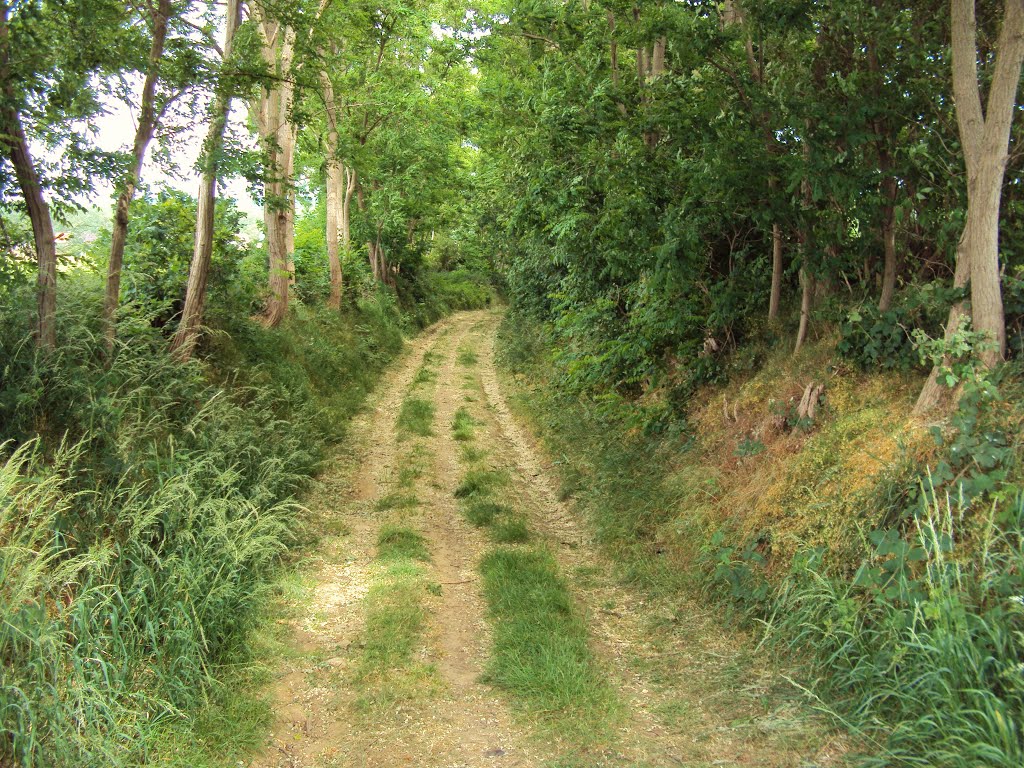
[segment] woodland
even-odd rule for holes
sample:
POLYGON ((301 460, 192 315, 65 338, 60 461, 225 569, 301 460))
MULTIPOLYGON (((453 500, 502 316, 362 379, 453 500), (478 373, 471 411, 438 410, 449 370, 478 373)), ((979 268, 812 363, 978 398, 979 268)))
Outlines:
MULTIPOLYGON (((0 0, 0 766, 262 765, 277 715, 272 681, 286 641, 273 634, 301 601, 287 586, 311 553, 344 551, 373 520, 387 599, 371 585, 349 688, 360 693, 347 719, 378 723, 460 691, 444 664, 415 666, 462 572, 446 575, 440 550, 491 536, 477 568, 493 640, 478 683, 511 707, 513 728, 569 750, 522 765, 1024 766, 1024 135, 1018 91, 1024 62, 1023 0, 0 0), (686 615, 712 615, 753 661, 699 693, 679 691, 691 672, 659 661, 660 728, 681 738, 700 726, 679 713, 740 692, 754 667, 784 664, 763 698, 807 718, 771 759, 777 736, 766 714, 727 717, 699 753, 643 752, 625 762, 610 744, 630 744, 630 696, 610 691, 594 617, 625 612, 586 595, 585 570, 606 571, 627 602, 692 652, 720 630, 685 634, 686 615), (377 461, 369 418, 399 385, 394 489, 369 510, 339 500, 358 486, 342 465, 377 461), (416 487, 418 474, 447 471, 435 427, 465 386, 451 429, 462 477, 448 501, 468 533, 437 541, 412 513, 449 481, 416 487), (521 471, 557 487, 530 512, 514 513, 497 489, 521 471), (545 511, 569 508, 595 547, 562 556, 545 511), (496 466, 518 419, 544 459, 535 471, 525 447, 496 466), (397 368, 413 348, 423 365, 407 382, 397 368), (399 631, 406 639, 378 652, 374 643, 399 631)), ((339 760, 287 765, 390 765, 339 760)))

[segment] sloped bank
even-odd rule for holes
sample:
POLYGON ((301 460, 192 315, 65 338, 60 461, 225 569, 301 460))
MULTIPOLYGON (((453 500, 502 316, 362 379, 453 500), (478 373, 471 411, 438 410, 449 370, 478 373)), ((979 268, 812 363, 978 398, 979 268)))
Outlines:
POLYGON ((501 331, 501 360, 516 397, 513 406, 533 424, 563 478, 562 492, 584 509, 601 543, 619 562, 623 576, 663 595, 681 589, 729 609, 736 619, 760 627, 765 642, 790 651, 802 664, 802 683, 816 702, 858 737, 862 766, 1018 766, 1024 761, 1020 723, 1024 721, 1024 615, 1019 596, 1024 593, 1020 450, 1021 399, 1012 378, 971 388, 946 428, 934 431, 907 418, 919 383, 914 377, 861 375, 839 361, 826 340, 794 358, 785 349, 770 353, 763 365, 722 388, 704 390, 691 402, 685 422, 651 422, 642 405, 608 394, 593 399, 561 391, 545 328, 513 315, 501 331), (798 413, 809 383, 824 383, 826 393, 812 417, 798 413))
POLYGON ((165 334, 141 316, 121 319, 122 341, 113 360, 105 364, 96 318, 98 293, 84 277, 66 282, 57 352, 39 356, 24 329, 32 295, 16 295, 0 317, 0 445, 0 763, 29 766, 217 765, 241 755, 264 738, 269 708, 253 691, 260 678, 249 643, 285 554, 304 541, 302 510, 296 499, 390 360, 402 349, 402 330, 411 326, 386 294, 367 296, 341 315, 299 304, 277 330, 241 318, 211 335, 206 361, 180 365, 168 356, 165 334))

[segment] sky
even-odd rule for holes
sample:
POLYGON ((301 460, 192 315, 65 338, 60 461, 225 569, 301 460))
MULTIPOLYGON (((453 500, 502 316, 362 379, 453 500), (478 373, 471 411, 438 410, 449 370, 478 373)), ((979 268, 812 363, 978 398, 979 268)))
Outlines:
MULTIPOLYGON (((180 171, 178 175, 170 174, 153 161, 154 142, 150 147, 142 168, 142 182, 153 187, 166 186, 197 196, 201 177, 195 169, 207 130, 206 122, 197 122, 184 133, 177 136, 171 148, 171 156, 180 171)), ((137 109, 131 109, 119 100, 111 99, 105 105, 106 113, 94 121, 99 130, 97 145, 105 151, 121 150, 131 152, 137 124, 136 115, 137 109)), ((229 179, 218 188, 218 195, 234 198, 243 212, 259 217, 263 209, 251 198, 244 178, 229 179)), ((112 206, 113 188, 110 183, 99 186, 95 195, 86 203, 101 208, 112 206)), ((237 98, 233 103, 231 123, 243 136, 247 133, 244 120, 244 105, 237 98)))

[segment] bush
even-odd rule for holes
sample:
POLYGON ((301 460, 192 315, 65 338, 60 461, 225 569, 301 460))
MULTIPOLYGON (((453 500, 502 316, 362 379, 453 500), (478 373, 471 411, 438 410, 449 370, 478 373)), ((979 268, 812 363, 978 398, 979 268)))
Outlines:
POLYGON ((901 295, 891 309, 881 312, 875 304, 865 304, 850 310, 840 324, 840 340, 836 348, 840 354, 864 370, 926 370, 918 354, 913 331, 919 330, 933 337, 940 336, 951 304, 962 297, 962 292, 940 286, 934 282, 920 286, 912 286, 901 295))

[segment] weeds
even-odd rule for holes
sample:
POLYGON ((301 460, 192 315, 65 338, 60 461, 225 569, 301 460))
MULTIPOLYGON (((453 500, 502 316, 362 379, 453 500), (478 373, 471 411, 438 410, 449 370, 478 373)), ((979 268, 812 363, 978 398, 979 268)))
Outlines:
POLYGON ((468 347, 462 347, 458 350, 457 359, 458 364, 466 367, 475 366, 478 362, 478 357, 475 351, 468 347))
POLYGON ((452 427, 453 435, 456 440, 462 442, 472 441, 477 423, 466 408, 460 407, 456 412, 453 420, 452 427))
POLYGON ((399 433, 404 436, 412 435, 424 437, 430 437, 433 433, 434 406, 431 401, 414 397, 408 397, 402 403, 397 422, 399 433))

